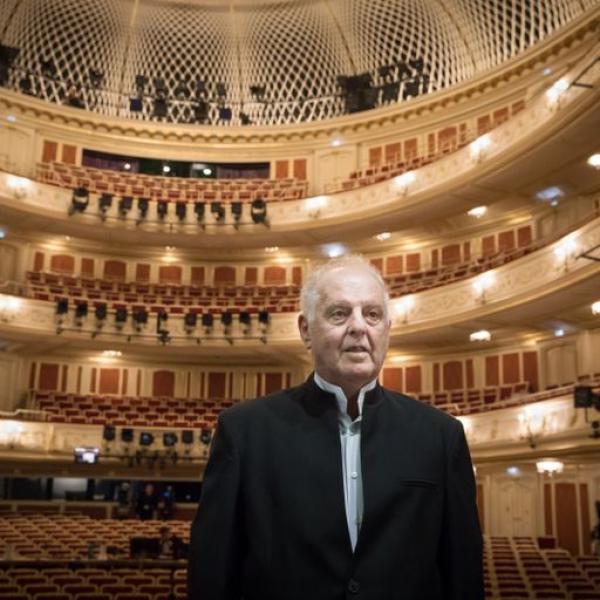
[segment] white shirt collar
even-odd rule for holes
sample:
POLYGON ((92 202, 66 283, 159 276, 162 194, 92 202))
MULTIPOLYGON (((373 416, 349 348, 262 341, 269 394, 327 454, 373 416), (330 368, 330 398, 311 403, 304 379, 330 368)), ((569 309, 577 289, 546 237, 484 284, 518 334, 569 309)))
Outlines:
MULTIPOLYGON (((314 381, 317 386, 324 391, 334 394, 338 405, 339 410, 342 414, 347 415, 347 408, 348 400, 342 388, 325 380, 315 371, 314 374, 314 381)), ((376 378, 362 387, 359 391, 357 401, 359 416, 361 416, 365 393, 373 389, 377 385, 377 380, 376 378)))

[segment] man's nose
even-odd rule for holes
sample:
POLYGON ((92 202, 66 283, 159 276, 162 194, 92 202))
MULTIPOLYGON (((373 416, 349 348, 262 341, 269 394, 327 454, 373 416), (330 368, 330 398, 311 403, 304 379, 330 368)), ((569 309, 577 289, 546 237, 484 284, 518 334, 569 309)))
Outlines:
POLYGON ((348 329, 350 333, 357 334, 362 334, 366 329, 366 322, 364 317, 360 308, 355 308, 352 312, 348 321, 348 329))

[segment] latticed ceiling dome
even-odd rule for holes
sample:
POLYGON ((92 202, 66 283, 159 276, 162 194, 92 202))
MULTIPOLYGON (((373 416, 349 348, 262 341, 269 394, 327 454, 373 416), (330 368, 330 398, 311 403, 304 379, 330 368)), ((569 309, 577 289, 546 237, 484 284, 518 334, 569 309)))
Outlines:
POLYGON ((75 0, 4 0, 0 5, 0 24, 3 44, 20 48, 9 83, 17 89, 23 78, 30 79, 32 93, 52 101, 62 101, 69 82, 82 85, 85 107, 106 115, 150 119, 156 78, 165 80, 168 120, 188 123, 194 119, 194 100, 197 80, 205 81, 210 123, 218 121, 218 105, 232 107, 232 124, 238 124, 241 111, 255 124, 280 124, 322 119, 343 114, 347 107, 339 91, 338 76, 371 73, 375 88, 387 82, 402 81, 396 96, 402 102, 406 79, 420 76, 418 93, 431 92, 452 85, 492 68, 521 52, 599 3, 595 0, 329 0, 247 1, 75 0), (136 74, 148 77, 141 113, 130 111, 130 98, 136 96, 136 74), (90 68, 104 75, 100 91, 90 89, 90 68), (51 60, 56 68, 55 77, 41 77, 41 63, 51 60), (250 86, 265 86, 264 99, 259 103, 250 86), (225 83, 226 97, 218 99, 216 83, 225 83), (176 89, 182 83, 188 94, 177 98, 176 89), (413 64, 422 60, 422 70, 410 72, 413 64), (380 67, 391 66, 390 74, 383 78, 380 67))

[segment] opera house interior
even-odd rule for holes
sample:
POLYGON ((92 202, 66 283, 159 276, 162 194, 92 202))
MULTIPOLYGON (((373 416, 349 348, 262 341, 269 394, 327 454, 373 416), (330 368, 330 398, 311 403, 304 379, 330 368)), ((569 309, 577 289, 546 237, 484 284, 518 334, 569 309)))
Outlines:
POLYGON ((486 598, 600 599, 600 2, 590 0, 2 0, 0 14, 0 600, 158 600, 186 598, 186 546, 219 413, 230 406, 304 382, 313 366, 296 327, 301 287, 314 266, 329 258, 359 253, 379 270, 389 289, 392 317, 390 345, 379 383, 458 417, 464 426, 474 465, 479 516, 483 532, 486 598), (176 538, 165 555, 161 535, 176 538))

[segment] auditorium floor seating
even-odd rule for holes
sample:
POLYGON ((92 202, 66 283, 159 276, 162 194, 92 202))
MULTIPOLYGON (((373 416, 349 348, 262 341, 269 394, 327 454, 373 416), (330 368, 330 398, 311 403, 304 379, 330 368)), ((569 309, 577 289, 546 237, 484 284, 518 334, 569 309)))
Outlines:
POLYGON ((128 196, 176 202, 251 202, 259 197, 267 202, 303 199, 307 194, 307 182, 291 178, 281 179, 221 179, 215 180, 147 175, 52 162, 37 164, 37 178, 40 182, 71 189, 82 187, 93 193, 101 194, 105 193, 121 197, 128 196))
MULTIPOLYGON (((185 598, 186 584, 185 562, 127 558, 130 537, 157 537, 162 521, 95 519, 78 514, 58 515, 4 513, 0 517, 0 552, 6 555, 9 545, 13 558, 0 560, 0 599, 61 600, 165 600, 171 592, 177 600, 185 598), (97 543, 114 553, 107 559, 88 559, 88 548, 91 543, 97 543), (14 558, 15 551, 20 555, 20 561, 14 558)), ((591 600, 600 598, 600 557, 588 555, 573 557, 565 550, 556 547, 554 538, 512 537, 492 537, 484 536, 484 572, 487 600, 535 599, 591 600)), ((185 541, 189 540, 190 521, 168 521, 172 532, 185 541)))

